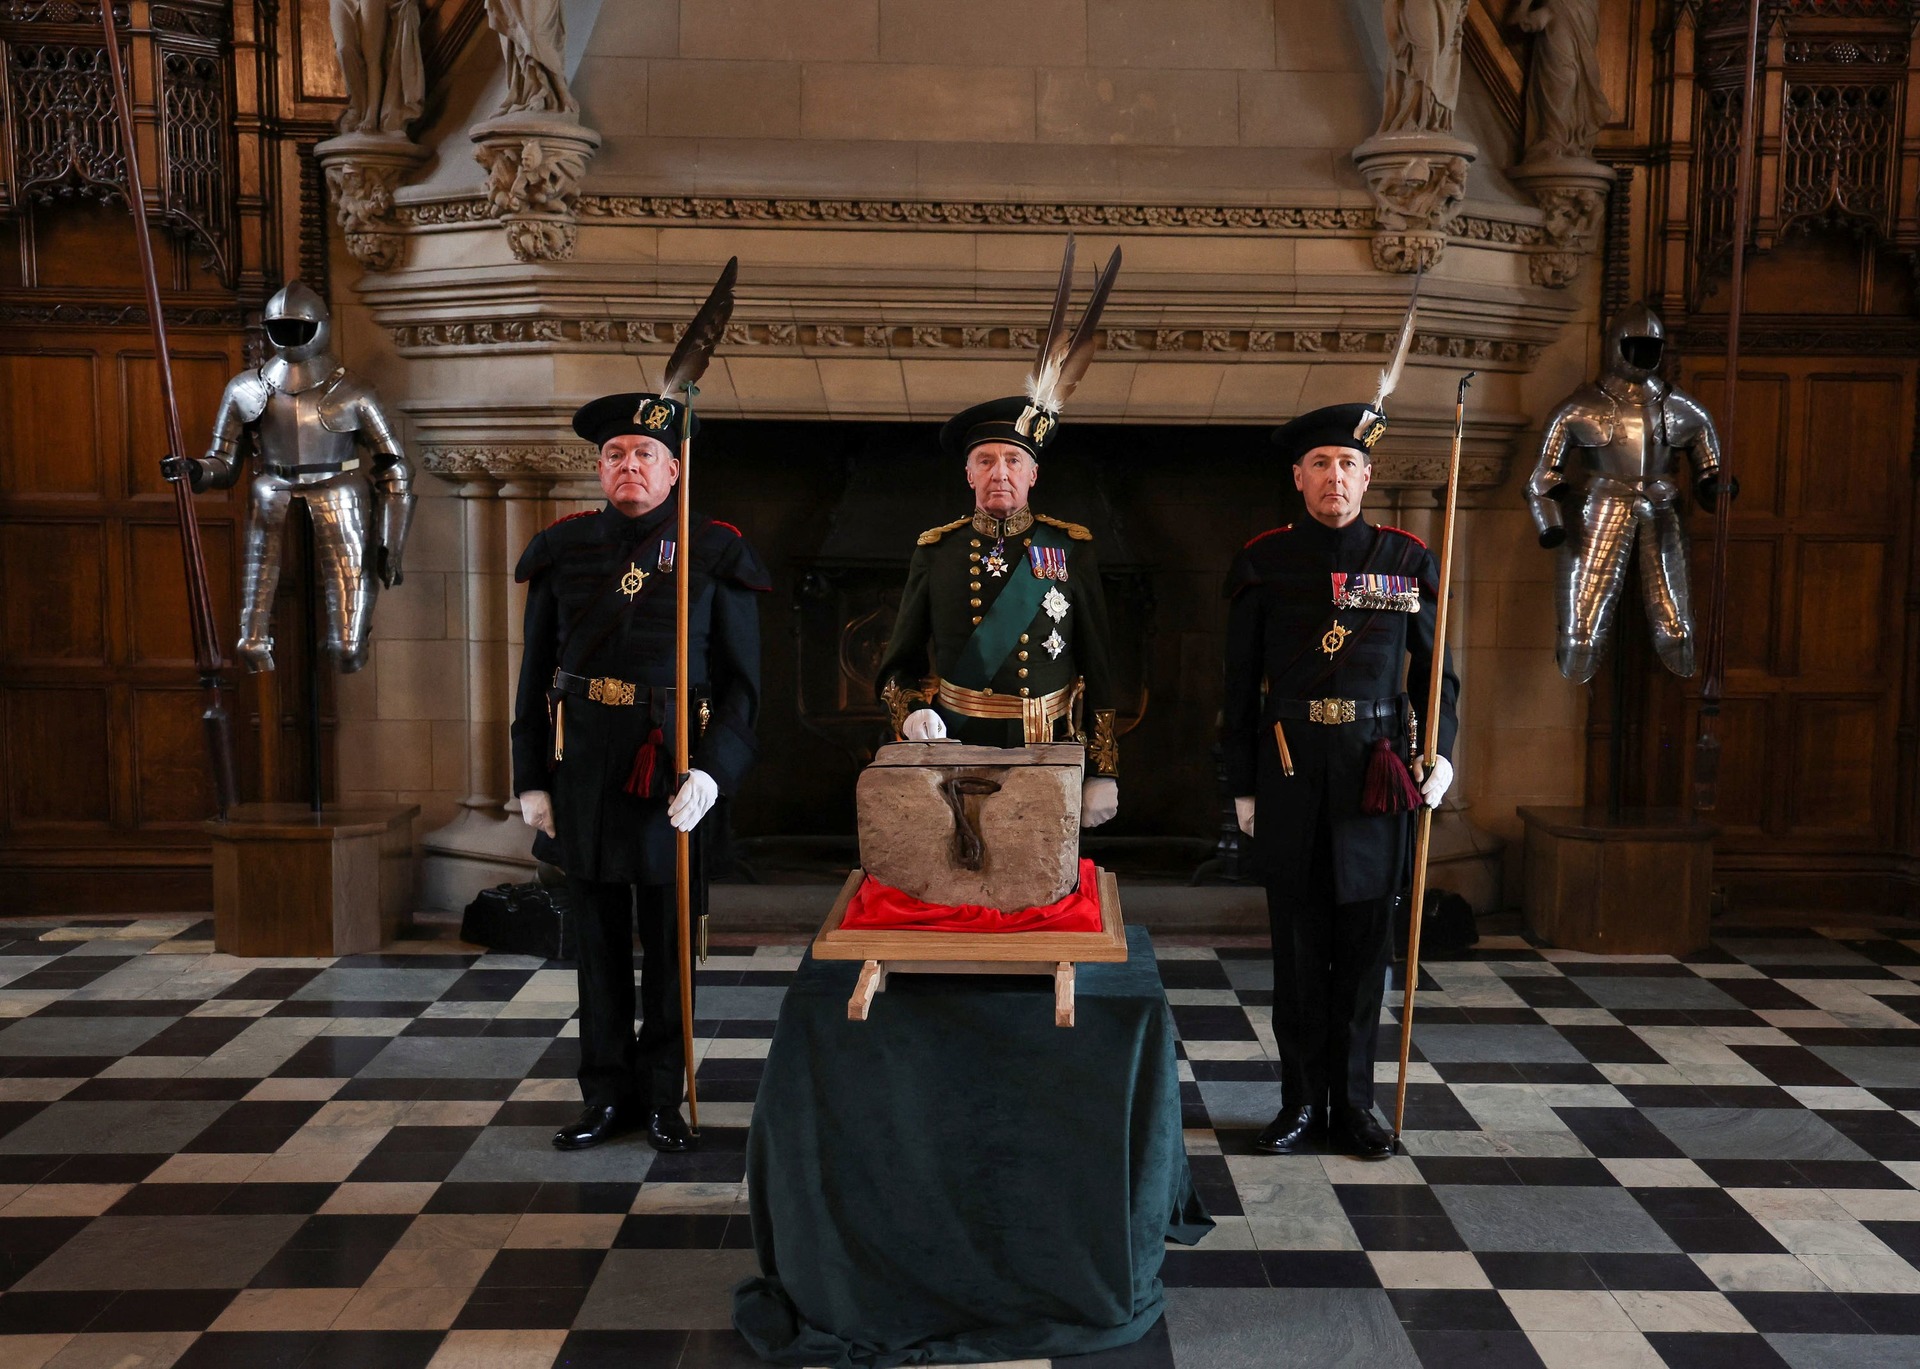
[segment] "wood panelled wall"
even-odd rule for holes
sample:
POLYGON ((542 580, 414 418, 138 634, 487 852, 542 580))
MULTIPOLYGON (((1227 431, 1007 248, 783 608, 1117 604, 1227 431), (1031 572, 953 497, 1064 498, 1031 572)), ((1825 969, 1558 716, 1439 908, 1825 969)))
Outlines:
MULTIPOLYGON (((1920 902, 1920 835, 1915 829, 1920 723, 1920 572, 1914 561, 1916 419, 1920 419, 1920 329, 1914 320, 1920 149, 1920 98, 1913 35, 1920 8, 1906 0, 1778 0, 1763 11, 1754 251, 1750 251, 1731 463, 1743 490, 1730 518, 1726 697, 1722 714, 1716 878, 1726 912, 1828 919, 1851 912, 1906 912, 1920 902), (1821 122, 1846 107, 1877 112, 1843 137, 1821 122)), ((1629 119, 1607 131, 1600 154, 1621 168, 1627 230, 1608 245, 1611 305, 1645 297, 1662 312, 1674 341, 1669 372, 1719 416, 1724 403, 1731 148, 1736 141, 1746 0, 1643 4, 1631 39, 1648 82, 1635 91, 1629 119)), ((1620 674, 1602 669, 1590 709, 1588 795, 1597 804, 1610 796, 1616 756, 1626 803, 1678 808, 1690 801, 1699 680, 1676 681, 1652 659, 1637 610, 1619 624, 1620 674)), ((1693 516, 1697 617, 1705 622, 1711 518, 1693 516)))

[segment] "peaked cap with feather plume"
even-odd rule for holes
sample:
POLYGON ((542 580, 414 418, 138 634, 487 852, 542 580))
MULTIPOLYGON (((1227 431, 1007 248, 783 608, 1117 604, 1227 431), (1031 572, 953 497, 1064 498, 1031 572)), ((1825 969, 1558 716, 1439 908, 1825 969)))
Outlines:
POLYGON ((1049 322, 1023 395, 995 399, 968 408, 944 424, 940 437, 943 450, 960 457, 981 443, 999 441, 1020 446, 1036 459, 1058 432, 1062 410, 1090 366, 1098 341, 1097 324, 1118 273, 1122 256, 1118 246, 1095 278, 1092 293, 1078 324, 1068 329, 1075 257, 1075 239, 1069 234, 1049 322))
POLYGON ((1272 440, 1289 462, 1297 464, 1306 454, 1321 447, 1341 447, 1363 452, 1371 459, 1372 450, 1388 431, 1386 403, 1398 387, 1414 336, 1421 277, 1416 275, 1413 294, 1396 341, 1391 363, 1381 371, 1376 393, 1370 404, 1351 403, 1326 406, 1298 416, 1272 433, 1272 440))
MULTIPOLYGON (((573 416, 572 427, 580 437, 600 447, 616 436, 632 435, 652 437, 671 447, 686 420, 685 390, 701 378, 731 316, 738 258, 730 258, 707 298, 683 332, 664 370, 661 391, 624 393, 602 396, 580 407, 573 416)), ((698 435, 699 417, 691 414, 688 434, 698 435)))

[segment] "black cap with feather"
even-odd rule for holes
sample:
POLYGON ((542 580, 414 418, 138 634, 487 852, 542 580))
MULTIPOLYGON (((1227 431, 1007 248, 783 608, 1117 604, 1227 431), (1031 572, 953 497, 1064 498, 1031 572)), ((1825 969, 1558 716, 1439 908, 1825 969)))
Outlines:
POLYGON ((1098 342, 1097 324, 1120 267, 1122 253, 1117 246, 1095 279, 1092 295, 1076 327, 1068 328, 1075 250, 1074 238, 1069 234, 1050 320, 1023 394, 988 401, 963 410, 944 425, 939 438, 944 451, 960 457, 981 443, 999 441, 1020 446, 1036 459, 1058 432, 1062 410, 1090 365, 1098 342))

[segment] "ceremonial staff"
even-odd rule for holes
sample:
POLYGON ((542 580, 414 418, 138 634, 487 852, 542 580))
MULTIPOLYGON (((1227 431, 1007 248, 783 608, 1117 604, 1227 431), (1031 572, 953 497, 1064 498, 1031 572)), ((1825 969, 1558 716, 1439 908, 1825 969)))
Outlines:
MULTIPOLYGON (((691 698, 690 657, 691 503, 692 411, 696 388, 731 317, 738 258, 730 258, 704 304, 684 332, 669 361, 660 393, 669 398, 677 388, 684 393, 679 459, 676 559, 676 630, 674 720, 675 793, 687 782, 692 767, 689 720, 691 698)), ((676 923, 682 1032, 690 1129, 699 1131, 693 1036, 691 909, 693 885, 691 832, 676 830, 676 923)))
MULTIPOLYGON (((1470 382, 1478 372, 1468 371, 1458 382, 1455 422, 1445 495, 1430 681, 1425 713, 1425 740, 1421 757, 1422 775, 1430 774, 1438 757, 1441 708, 1447 646, 1448 610, 1464 427, 1465 396, 1470 382)), ((1434 808, 1422 801, 1417 815, 1412 890, 1402 1012, 1398 1078, 1393 1131, 1397 1142, 1403 1127, 1415 995, 1419 972, 1419 954, 1434 808)))
POLYGON ((1693 794, 1695 810, 1710 811, 1715 808, 1721 747, 1718 725, 1725 680, 1727 565, 1731 505, 1735 488, 1730 468, 1734 452, 1738 369, 1743 307, 1746 242, 1749 234, 1754 173, 1756 121, 1756 76, 1761 0, 1750 0, 1740 137, 1735 176, 1728 323, 1723 399, 1718 419, 1721 461, 1713 512, 1714 542, 1704 650, 1704 675, 1697 726, 1693 794))
MULTIPOLYGON (((190 481, 170 480, 180 535, 196 669, 205 696, 202 719, 219 819, 225 820, 236 797, 229 720, 222 695, 220 672, 224 669, 190 481)), ((112 2, 100 5, 113 100, 120 129, 126 175, 126 193, 136 227, 136 240, 156 352, 155 359, 162 397, 169 456, 184 456, 186 449, 171 367, 165 320, 148 226, 131 99, 123 74, 112 2)))

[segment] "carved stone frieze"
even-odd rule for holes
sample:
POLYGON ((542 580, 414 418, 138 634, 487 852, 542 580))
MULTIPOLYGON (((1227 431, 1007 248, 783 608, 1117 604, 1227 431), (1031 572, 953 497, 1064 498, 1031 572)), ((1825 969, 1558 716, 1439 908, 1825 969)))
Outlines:
POLYGON ((577 227, 576 208, 581 177, 601 140, 599 134, 568 115, 517 114, 477 124, 469 134, 477 144, 475 157, 487 171, 485 216, 504 221, 508 243, 515 256, 524 262, 567 260, 574 254, 577 227))
POLYGON ((481 477, 503 481, 530 475, 549 476, 589 475, 596 470, 598 450, 588 444, 427 444, 422 445, 422 465, 427 471, 456 481, 481 477))
MULTIPOLYGON (((1084 227, 1122 229, 1262 230, 1316 235, 1371 232, 1377 225, 1376 210, 1366 207, 1108 205, 1087 203, 1040 204, 976 201, 789 200, 580 194, 575 201, 576 218, 612 224, 650 224, 681 221, 890 224, 965 227, 1084 227)), ((459 197, 403 204, 395 211, 402 227, 439 227, 486 221, 494 216, 483 198, 459 197)), ((1487 245, 1527 247, 1541 240, 1541 229, 1523 221, 1457 214, 1453 222, 1453 236, 1487 245)))
POLYGON ((372 271, 392 271, 402 263, 407 239, 394 218, 394 192, 408 175, 424 163, 429 153, 402 134, 350 133, 316 144, 314 154, 325 168, 328 191, 350 253, 361 266, 372 271))
POLYGON ((1442 132, 1407 131, 1378 133, 1354 149, 1353 157, 1375 202, 1376 224, 1372 242, 1373 265, 1381 271, 1411 273, 1432 268, 1442 258, 1465 191, 1467 174, 1478 150, 1471 144, 1442 132))
MULTIPOLYGON (((774 322, 737 322, 730 325, 727 346, 769 351, 874 350, 892 353, 939 350, 1030 355, 1037 342, 1032 327, 938 324, 851 325, 774 322)), ((635 344, 670 348, 685 323, 676 320, 513 318, 387 324, 389 334, 402 352, 500 348, 513 345, 573 344, 592 349, 623 350, 635 344)), ((1107 350, 1203 354, 1217 353, 1386 355, 1395 337, 1394 330, 1225 328, 1200 326, 1141 329, 1116 327, 1103 330, 1102 343, 1107 350)), ((1543 351, 1540 342, 1423 331, 1416 336, 1415 355, 1470 360, 1498 366, 1530 366, 1543 351)))

